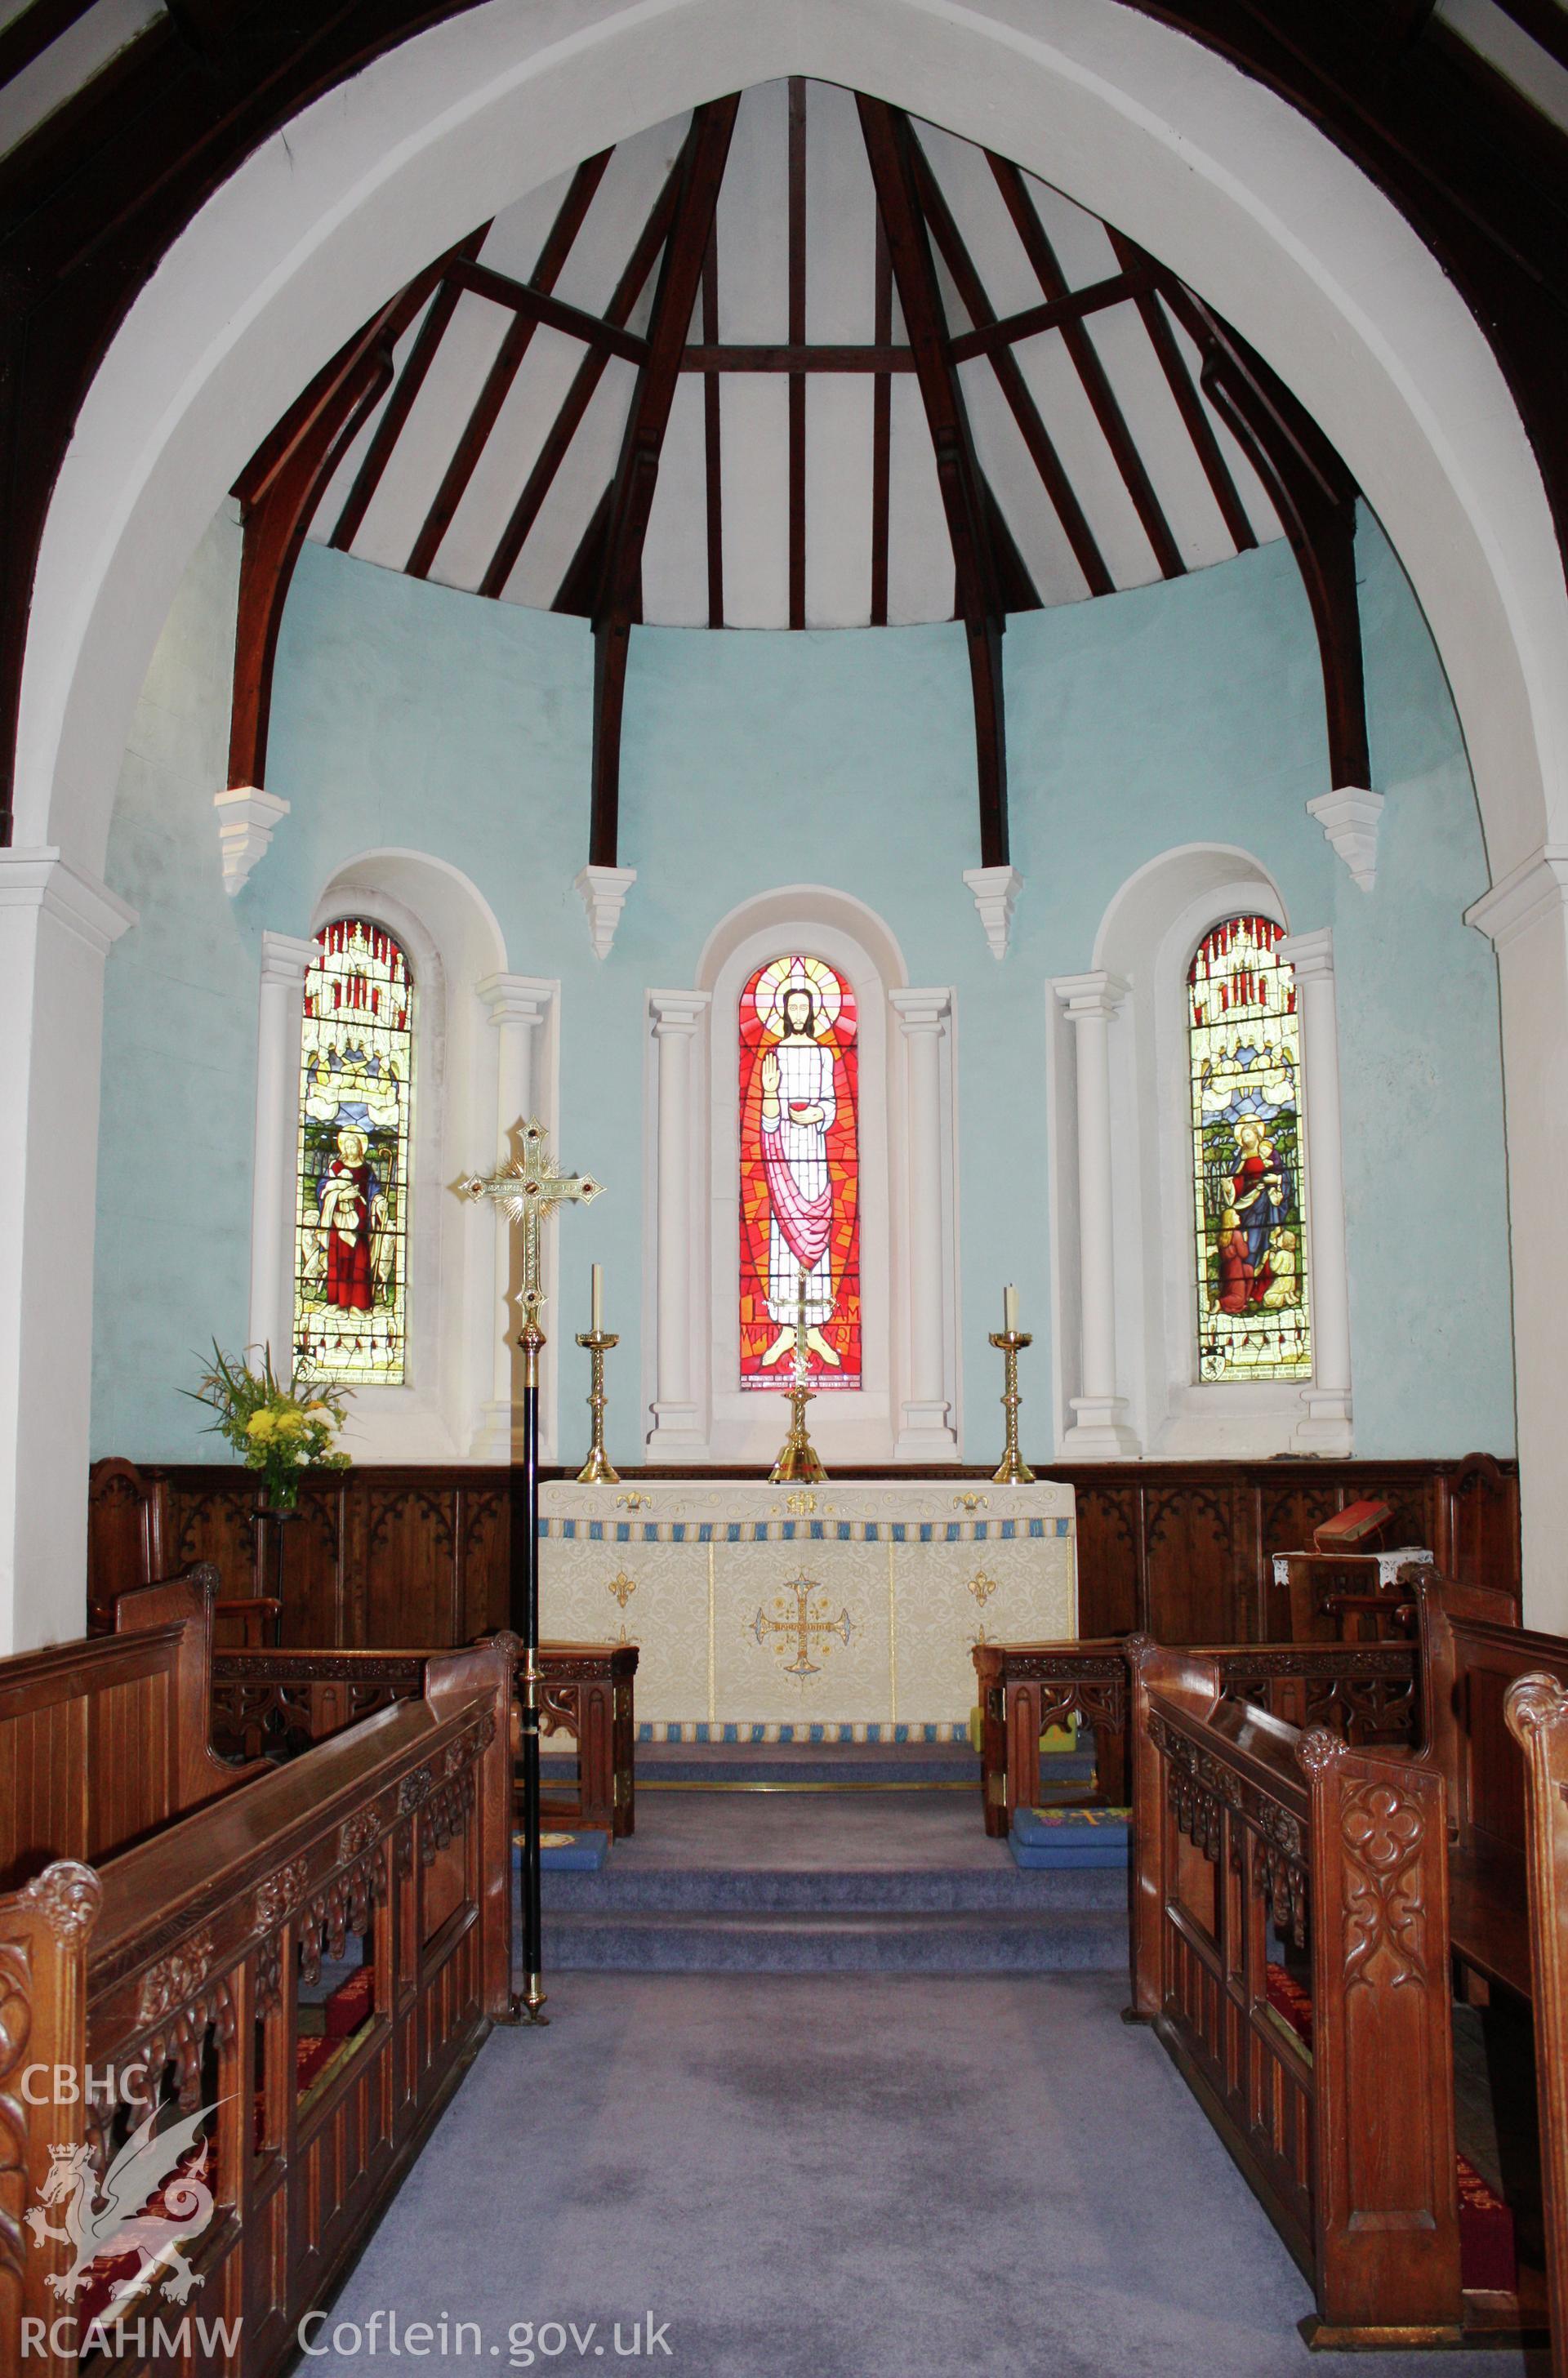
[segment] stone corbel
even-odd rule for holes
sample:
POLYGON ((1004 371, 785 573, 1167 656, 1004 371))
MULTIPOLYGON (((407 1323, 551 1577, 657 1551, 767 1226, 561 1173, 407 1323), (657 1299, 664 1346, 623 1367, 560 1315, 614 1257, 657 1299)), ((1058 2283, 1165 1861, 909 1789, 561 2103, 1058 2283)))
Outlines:
POLYGON ((277 825, 290 811, 289 801, 259 787, 235 787, 214 795, 212 802, 217 812, 224 888, 230 898, 236 895, 269 847, 277 825))
POLYGON ((1023 880, 1016 867, 1008 865, 973 868, 963 871, 963 881, 972 895, 993 956, 1000 963, 1007 951, 1012 914, 1023 880))
POLYGON ((1332 847, 1364 893, 1372 891, 1375 883, 1379 823, 1384 805, 1384 796, 1374 791, 1347 786, 1316 797, 1306 803, 1307 811, 1318 821, 1332 847))
POLYGON ((600 961, 609 956, 629 890, 636 879, 636 871, 591 863, 584 867, 574 880, 574 886, 583 902, 587 918, 594 953, 600 961))

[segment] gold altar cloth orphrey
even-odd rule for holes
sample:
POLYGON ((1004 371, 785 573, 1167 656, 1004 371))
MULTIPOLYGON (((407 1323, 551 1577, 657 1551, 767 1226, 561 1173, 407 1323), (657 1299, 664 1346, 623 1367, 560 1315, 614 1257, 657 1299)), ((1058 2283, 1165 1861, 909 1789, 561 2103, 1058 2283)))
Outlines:
POLYGON ((562 1482, 540 1487, 540 1628, 546 1639, 624 1639, 640 1645, 636 1718, 657 1739, 700 1739, 712 1727, 740 1726, 745 1739, 803 1739, 962 1738, 976 1693, 971 1651, 977 1640, 1064 1639, 1077 1635, 1074 1500, 1071 1486, 1046 1480, 1028 1486, 890 1481, 798 1487, 695 1480, 610 1488, 562 1482))

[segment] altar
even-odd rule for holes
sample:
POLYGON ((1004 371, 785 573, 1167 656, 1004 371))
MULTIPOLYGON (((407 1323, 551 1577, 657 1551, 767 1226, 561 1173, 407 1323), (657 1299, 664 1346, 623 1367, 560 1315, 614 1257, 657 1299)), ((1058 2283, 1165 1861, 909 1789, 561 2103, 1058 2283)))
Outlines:
POLYGON ((977 1687, 971 1652, 976 1642, 1072 1639, 1078 1631, 1073 1488, 1052 1481, 1021 1485, 892 1481, 793 1486, 696 1479, 639 1485, 544 1484, 540 1490, 540 1623, 543 1639, 633 1640, 640 1647, 636 1713, 645 1740, 945 1740, 965 1737, 977 1687))

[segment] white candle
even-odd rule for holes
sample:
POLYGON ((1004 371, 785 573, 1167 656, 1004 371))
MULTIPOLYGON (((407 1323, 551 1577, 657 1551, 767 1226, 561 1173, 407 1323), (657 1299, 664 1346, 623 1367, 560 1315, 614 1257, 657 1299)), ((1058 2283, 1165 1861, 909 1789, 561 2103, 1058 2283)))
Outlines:
POLYGON ((591 1332, 595 1335, 601 1334, 602 1310, 602 1285, 603 1272, 601 1264, 596 1263, 592 1266, 591 1281, 591 1332))
POLYGON ((1004 1288, 1004 1334, 1014 1334, 1017 1330, 1018 1311, 1017 1290, 1015 1285, 1009 1284, 1004 1288))

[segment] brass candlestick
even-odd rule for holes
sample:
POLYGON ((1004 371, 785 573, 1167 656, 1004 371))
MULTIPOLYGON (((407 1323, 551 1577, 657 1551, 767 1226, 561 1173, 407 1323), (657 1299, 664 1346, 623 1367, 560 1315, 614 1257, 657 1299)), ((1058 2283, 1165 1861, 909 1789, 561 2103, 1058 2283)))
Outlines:
POLYGON ((814 1393, 810 1385, 810 1366, 807 1336, 806 1273, 799 1275, 795 1339, 792 1356, 793 1378, 789 1392, 791 1418, 785 1443, 769 1475, 771 1483, 821 1483, 827 1475, 810 1440, 805 1419, 805 1407, 814 1393))
POLYGON ((1007 1414, 1006 1449, 1002 1462, 993 1475, 994 1483, 1033 1483, 1034 1473, 1021 1459, 1019 1442, 1018 1414, 1021 1399, 1018 1387, 1018 1358, 1019 1351, 1032 1343, 1031 1335, 1010 1329, 990 1335, 989 1342, 1005 1354, 1005 1390, 1001 1399, 1007 1414))
POLYGON ((576 1343, 591 1352, 591 1392, 587 1399, 593 1415, 593 1436, 587 1459, 577 1474, 578 1483, 618 1483, 620 1476, 610 1462, 604 1442, 604 1415, 608 1400, 604 1386, 604 1364, 606 1352, 619 1344, 618 1335, 597 1329, 576 1335, 576 1343))

